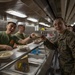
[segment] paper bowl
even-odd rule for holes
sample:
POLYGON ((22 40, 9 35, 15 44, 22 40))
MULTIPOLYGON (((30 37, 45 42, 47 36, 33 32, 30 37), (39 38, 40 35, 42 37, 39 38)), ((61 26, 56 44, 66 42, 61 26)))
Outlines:
POLYGON ((10 58, 13 54, 13 52, 11 51, 0 51, 0 59, 5 59, 10 58))

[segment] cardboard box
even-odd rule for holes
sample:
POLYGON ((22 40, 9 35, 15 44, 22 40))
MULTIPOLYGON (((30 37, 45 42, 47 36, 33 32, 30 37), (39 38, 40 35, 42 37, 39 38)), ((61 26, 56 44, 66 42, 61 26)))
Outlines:
POLYGON ((19 60, 15 63, 15 69, 19 71, 25 72, 29 72, 29 66, 28 59, 28 55, 25 56, 19 60))

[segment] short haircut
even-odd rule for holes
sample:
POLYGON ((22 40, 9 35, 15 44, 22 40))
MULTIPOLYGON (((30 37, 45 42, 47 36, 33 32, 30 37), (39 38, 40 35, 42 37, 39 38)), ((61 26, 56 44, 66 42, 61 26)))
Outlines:
POLYGON ((7 22, 9 23, 7 24, 12 23, 15 25, 17 24, 13 22, 7 22))
POLYGON ((60 19, 61 20, 66 24, 63 18, 61 17, 57 17, 53 20, 57 20, 60 19))

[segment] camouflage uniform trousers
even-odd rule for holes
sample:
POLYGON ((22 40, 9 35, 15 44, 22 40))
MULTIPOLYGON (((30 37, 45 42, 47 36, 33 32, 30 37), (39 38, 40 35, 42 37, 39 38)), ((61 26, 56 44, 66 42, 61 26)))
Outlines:
POLYGON ((62 66, 61 71, 61 75, 75 75, 75 66, 71 64, 67 64, 66 66, 62 66))
POLYGON ((71 72, 72 73, 69 72, 61 71, 61 75, 75 75, 75 71, 71 72))

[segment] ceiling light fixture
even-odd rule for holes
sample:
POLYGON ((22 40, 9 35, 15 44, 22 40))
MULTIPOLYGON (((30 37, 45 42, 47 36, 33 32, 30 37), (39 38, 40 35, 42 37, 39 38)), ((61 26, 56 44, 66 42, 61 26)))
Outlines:
POLYGON ((38 22, 38 20, 34 18, 29 18, 28 16, 27 20, 34 22, 38 22))
POLYGON ((40 22, 38 23, 44 26, 49 27, 51 27, 49 25, 42 22, 40 22))
POLYGON ((44 18, 49 22, 51 22, 51 19, 47 17, 48 18, 44 18))
POLYGON ((73 26, 75 25, 75 21, 73 24, 70 25, 73 26))
POLYGON ((26 15, 21 13, 17 11, 11 10, 7 10, 6 13, 19 17, 23 18, 28 17, 26 15))

